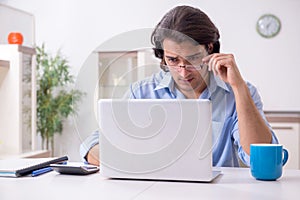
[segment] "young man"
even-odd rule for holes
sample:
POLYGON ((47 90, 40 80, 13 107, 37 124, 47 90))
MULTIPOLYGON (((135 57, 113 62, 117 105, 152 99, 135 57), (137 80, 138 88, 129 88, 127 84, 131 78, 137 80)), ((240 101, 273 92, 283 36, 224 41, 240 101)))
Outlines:
MULTIPOLYGON (((154 50, 155 56, 161 59, 161 65, 162 71, 149 78, 131 85, 129 98, 146 99, 144 98, 163 99, 209 99, 212 103, 213 156, 213 166, 239 166, 239 159, 246 165, 250 164, 249 154, 251 143, 278 143, 277 139, 265 118, 260 97, 255 87, 249 83, 244 81, 237 67, 234 56, 231 54, 220 53, 219 32, 208 16, 199 9, 187 6, 178 6, 169 11, 158 24, 152 34, 151 39, 154 46, 154 50)), ((99 161, 98 132, 96 130, 81 146, 81 154, 84 159, 93 164, 99 165, 99 161)))

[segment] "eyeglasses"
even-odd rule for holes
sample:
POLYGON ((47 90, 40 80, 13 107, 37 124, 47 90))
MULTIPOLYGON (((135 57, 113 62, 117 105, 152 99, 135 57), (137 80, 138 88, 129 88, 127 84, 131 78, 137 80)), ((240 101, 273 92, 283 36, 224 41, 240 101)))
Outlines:
POLYGON ((165 62, 166 64, 161 66, 167 71, 173 70, 177 70, 179 72, 184 68, 185 70, 190 71, 198 71, 204 69, 202 68, 208 64, 202 61, 203 57, 201 53, 197 53, 197 54, 192 55, 185 59, 183 60, 187 61, 187 64, 183 65, 182 65, 183 63, 179 61, 183 58, 179 58, 179 56, 174 57, 170 56, 166 56, 165 58, 165 62))
POLYGON ((182 68, 183 70, 183 68, 188 71, 197 71, 202 70, 205 65, 207 64, 203 63, 200 63, 202 64, 194 65, 161 65, 163 66, 165 70, 169 71, 172 70, 181 71, 182 68))

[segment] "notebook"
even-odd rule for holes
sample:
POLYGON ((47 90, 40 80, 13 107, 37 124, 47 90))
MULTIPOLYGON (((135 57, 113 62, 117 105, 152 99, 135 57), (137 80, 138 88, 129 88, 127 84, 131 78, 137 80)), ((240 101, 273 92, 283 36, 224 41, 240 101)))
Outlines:
POLYGON ((0 160, 0 177, 18 177, 25 176, 36 170, 47 167, 51 164, 60 163, 68 160, 68 156, 61 156, 63 157, 53 158, 48 158, 28 159, 10 159, 0 160))
POLYGON ((212 127, 211 129, 212 117, 211 102, 208 100, 202 100, 196 99, 192 100, 158 99, 137 99, 123 100, 101 99, 98 103, 98 109, 100 132, 99 140, 100 152, 100 172, 104 177, 123 179, 149 179, 162 180, 191 181, 210 182, 221 173, 219 171, 214 171, 212 167, 212 127))

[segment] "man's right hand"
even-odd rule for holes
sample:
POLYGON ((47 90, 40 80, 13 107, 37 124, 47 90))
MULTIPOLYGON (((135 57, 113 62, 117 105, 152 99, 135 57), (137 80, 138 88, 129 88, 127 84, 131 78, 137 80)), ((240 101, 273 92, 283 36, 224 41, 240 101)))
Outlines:
POLYGON ((87 158, 88 163, 91 164, 99 166, 100 165, 99 158, 100 160, 99 153, 99 146, 98 144, 94 146, 93 146, 88 153, 86 158, 87 158))

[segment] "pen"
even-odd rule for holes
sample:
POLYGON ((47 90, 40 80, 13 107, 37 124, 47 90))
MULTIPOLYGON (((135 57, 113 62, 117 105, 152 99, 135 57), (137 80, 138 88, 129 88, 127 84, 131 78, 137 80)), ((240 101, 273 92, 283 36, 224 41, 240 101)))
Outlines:
POLYGON ((49 172, 53 170, 51 167, 48 167, 44 168, 32 171, 31 176, 33 177, 38 176, 45 173, 49 172))

